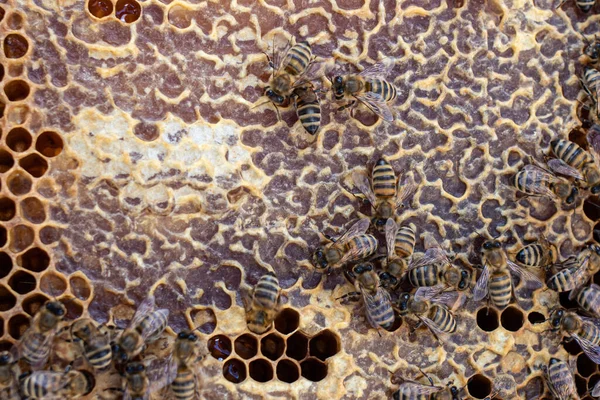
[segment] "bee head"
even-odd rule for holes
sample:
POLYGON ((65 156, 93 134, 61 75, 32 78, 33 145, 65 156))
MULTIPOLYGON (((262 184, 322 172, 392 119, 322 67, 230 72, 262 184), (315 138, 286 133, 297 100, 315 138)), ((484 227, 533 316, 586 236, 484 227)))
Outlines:
POLYGON ((332 81, 333 91, 336 98, 340 98, 343 97, 344 91, 344 82, 343 77, 338 75, 334 77, 332 81))
POLYGON ((65 307, 61 302, 56 301, 53 301, 46 303, 46 309, 54 315, 58 317, 60 317, 64 316, 66 312, 66 308, 65 307))
POLYGON ((353 267, 353 271, 355 275, 360 275, 366 272, 369 272, 373 270, 373 265, 371 264, 358 264, 353 267))
POLYGON ((264 95, 269 98, 269 100, 276 104, 277 105, 282 105, 285 101, 285 97, 279 94, 278 94, 272 89, 270 87, 266 87, 265 90, 264 95))
POLYGON ((379 279, 383 282, 385 282, 387 287, 391 287, 393 288, 397 286, 398 284, 398 279, 394 276, 387 272, 381 272, 379 275, 379 279))
POLYGON ((501 243, 495 240, 489 240, 485 242, 484 242, 482 247, 483 247, 484 250, 488 250, 497 249, 501 247, 501 243))
POLYGON ((565 201, 567 205, 573 204, 579 193, 578 188, 574 186, 571 191, 570 195, 567 197, 565 201))
POLYGON ((588 247, 589 250, 595 253, 595 254, 600 256, 600 246, 599 246, 595 244, 589 244, 588 247))
POLYGON ((193 342, 197 341, 198 337, 194 334, 187 330, 183 330, 185 331, 181 331, 178 335, 178 339, 184 340, 188 340, 193 342))
POLYGON ((406 314, 408 311, 409 304, 410 298, 410 294, 408 293, 404 293, 400 295, 398 302, 398 307, 400 314, 406 314))
POLYGON ((325 249, 322 247, 320 247, 313 253, 312 258, 312 263, 315 268, 322 271, 328 268, 329 265, 327 259, 325 249))
POLYGON ((559 309, 554 313, 554 317, 551 320, 551 325, 553 329, 557 329, 560 327, 561 323, 562 320, 565 314, 565 311, 561 309, 559 309))
POLYGON ((125 369, 126 374, 130 375, 142 373, 145 369, 145 367, 142 363, 136 362, 132 362, 134 363, 128 363, 125 369))
POLYGON ((594 60, 600 58, 600 42, 595 42, 593 43, 589 43, 583 50, 584 54, 594 60))

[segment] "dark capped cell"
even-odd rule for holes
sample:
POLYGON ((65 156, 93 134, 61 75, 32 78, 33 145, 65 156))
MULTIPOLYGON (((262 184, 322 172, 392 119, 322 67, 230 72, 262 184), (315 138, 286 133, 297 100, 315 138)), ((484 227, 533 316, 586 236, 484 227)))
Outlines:
POLYGON ((232 358, 225 363, 223 367, 223 376, 229 381, 235 383, 240 383, 244 381, 247 376, 246 365, 242 361, 238 359, 232 358))
POLYGON ((9 246, 10 250, 15 253, 19 253, 29 247, 33 243, 34 239, 35 233, 33 229, 26 225, 16 225, 10 232, 9 240, 10 240, 9 246))
POLYGON ((22 307, 25 312, 31 316, 34 316, 40 308, 42 306, 50 299, 42 294, 33 294, 27 297, 23 301, 22 307))
POLYGON ((7 151, 3 149, 0 149, 0 173, 3 173, 9 170, 14 164, 14 160, 11 154, 7 151))
POLYGON ((33 177, 38 178, 44 175, 48 168, 48 164, 46 160, 36 153, 34 153, 27 156, 19 161, 19 165, 33 177))
POLYGON ((32 142, 32 138, 30 133, 25 129, 21 127, 16 127, 9 131, 6 138, 6 143, 8 147, 12 150, 16 152, 23 152, 27 150, 31 146, 32 142))
POLYGON ((484 307, 477 312, 476 320, 479 328, 487 332, 491 332, 499 327, 498 315, 496 310, 490 307, 484 307))
POLYGON ((43 155, 50 158, 57 156, 62 152, 64 144, 62 139, 58 133, 51 131, 45 131, 39 135, 36 141, 36 150, 43 155))
POLYGON ((287 356, 296 360, 301 360, 305 358, 308 352, 308 337, 301 332, 296 332, 287 339, 287 345, 286 354, 287 356))
POLYGON ((6 276, 11 272, 13 265, 12 259, 8 254, 4 252, 0 252, 0 278, 4 278, 6 276))
POLYGON ((135 136, 144 141, 150 142, 158 139, 160 133, 157 125, 150 123, 141 122, 136 124, 133 131, 135 136))
POLYGON ((24 100, 28 97, 30 93, 30 88, 26 81, 20 80, 13 80, 9 82, 4 86, 4 91, 9 101, 14 102, 24 100))
POLYGON ((10 318, 8 322, 8 331, 11 337, 16 340, 20 339, 30 325, 30 318, 23 314, 17 314, 10 318))
POLYGON ((318 359, 311 357, 301 362, 301 375, 305 378, 311 381, 316 382, 320 381, 326 377, 328 370, 327 365, 318 359))
POLYGON ((284 308, 277 316, 275 320, 275 329, 279 332, 283 334, 287 334, 291 333, 297 329, 299 325, 300 316, 298 312, 291 308, 284 308))
POLYGON ((467 387, 468 391, 471 396, 477 399, 483 399, 487 397, 491 393, 492 387, 492 383, 485 375, 477 374, 468 379, 467 387))
POLYGON ((252 379, 258 382, 267 382, 273 379, 273 368, 270 362, 264 359, 257 359, 249 363, 249 374, 252 379))
POLYGON ((86 301, 90 297, 91 293, 91 289, 89 284, 87 280, 81 277, 77 276, 70 277, 70 283, 71 291, 76 298, 86 301))
POLYGON ((40 230, 39 235, 41 242, 46 245, 54 243, 60 238, 60 230, 57 228, 53 226, 45 226, 40 230))
POLYGON ((65 292, 67 288, 67 281, 62 275, 49 271, 42 276, 40 284, 40 289, 45 293, 53 297, 57 297, 65 292))
POLYGON ((22 216, 27 220, 35 224, 39 224, 45 221, 46 217, 46 214, 43 203, 36 197, 28 197, 30 198, 23 199, 20 204, 22 216))
POLYGON ((0 311, 4 312, 9 310, 13 308, 16 304, 16 297, 4 286, 0 285, 0 311))
POLYGON ((12 290, 20 294, 26 294, 32 292, 36 287, 36 280, 34 276, 27 272, 23 271, 16 271, 9 279, 8 283, 12 290))
POLYGON ((50 257, 46 251, 40 248, 35 247, 28 250, 17 258, 17 263, 22 267, 30 271, 35 272, 41 272, 47 269, 49 265, 50 261, 50 257))
POLYGON ((277 378, 281 381, 288 383, 292 383, 298 380, 300 376, 299 366, 294 362, 288 359, 284 359, 277 362, 276 373, 277 378))
POLYGON ((2 197, 0 200, 0 221, 8 221, 15 217, 16 209, 15 202, 11 199, 7 197, 2 197))
POLYGON ((231 340, 227 336, 221 335, 217 335, 210 338, 207 344, 209 352, 213 357, 220 361, 225 360, 231 354, 232 348, 231 340))
POLYGON ((310 339, 309 346, 309 353, 311 357, 315 357, 323 361, 332 356, 338 353, 340 349, 340 342, 339 338, 336 334, 329 330, 325 330, 320 332, 316 335, 310 339))
POLYGON ((132 23, 138 20, 142 12, 140 4, 134 0, 118 0, 115 7, 115 16, 121 21, 125 23, 132 23))
POLYGON ((113 10, 113 4, 111 0, 88 0, 88 9, 91 14, 95 17, 100 19, 104 18, 112 14, 113 10))
POLYGON ((20 13, 14 12, 7 17, 7 24, 10 29, 14 30, 18 30, 22 28, 23 24, 23 17, 20 13))
POLYGON ((23 57, 27 53, 29 45, 27 39, 19 34, 13 33, 6 36, 3 43, 4 53, 7 58, 16 59, 23 57))
POLYGON ((501 313, 501 323, 504 328, 509 331, 515 332, 519 330, 523 326, 524 320, 524 316, 522 311, 515 307, 508 307, 501 313))
POLYGON ((234 348, 236 355, 237 355, 244 359, 249 359, 253 357, 257 354, 258 350, 258 340, 254 335, 250 334, 244 334, 235 339, 234 344, 234 348))
POLYGON ((282 337, 275 333, 271 333, 261 339, 261 353, 266 357, 274 361, 278 359, 283 355, 285 348, 285 342, 282 337))

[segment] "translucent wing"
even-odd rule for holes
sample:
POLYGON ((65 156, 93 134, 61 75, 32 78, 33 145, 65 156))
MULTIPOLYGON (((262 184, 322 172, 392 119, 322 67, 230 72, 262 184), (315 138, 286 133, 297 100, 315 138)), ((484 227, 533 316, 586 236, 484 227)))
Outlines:
POLYGON ((577 169, 570 166, 563 161, 557 158, 547 160, 547 164, 552 171, 559 174, 566 176, 572 177, 579 180, 583 179, 582 175, 577 169))
POLYGON ((528 190, 536 194, 546 196, 552 197, 556 197, 556 194, 548 187, 544 184, 556 182, 558 179, 546 171, 534 165, 527 165, 521 170, 535 170, 537 174, 533 175, 529 175, 530 178, 534 177, 535 179, 531 181, 528 180, 526 185, 528 190))
POLYGON ((361 76, 369 78, 377 78, 382 79, 386 77, 390 73, 394 66, 394 63, 389 63, 379 62, 375 64, 366 68, 358 74, 361 76))
MULTIPOLYGON (((364 254, 362 249, 357 246, 353 246, 349 251, 346 251, 342 258, 339 260, 338 265, 342 265, 348 262, 368 257, 374 253, 366 254, 364 254)), ((375 249, 373 250, 376 250, 376 246, 375 249)))
POLYGON ((553 395, 559 399, 557 400, 570 400, 577 391, 575 387, 574 379, 569 370, 565 369, 565 373, 557 376, 555 376, 555 381, 550 381, 551 390, 553 395), (560 384, 556 384, 556 382, 560 382, 560 384))
POLYGON ((359 94, 355 95, 355 98, 365 105, 372 111, 385 121, 392 122, 394 119, 392 112, 389 106, 383 98, 379 95, 375 93, 371 92, 366 92, 359 94))
POLYGON ((337 244, 342 245, 344 244, 353 238, 360 235, 365 234, 368 229, 370 225, 370 220, 367 218, 362 218, 354 224, 340 237, 336 241, 337 244))
POLYGON ((177 365, 174 359, 170 356, 165 359, 163 358, 155 358, 148 363, 146 367, 147 375, 150 382, 150 392, 154 393, 159 391, 171 383, 175 379, 177 372, 177 365))
POLYGON ((399 386, 399 390, 403 390, 404 392, 408 392, 412 393, 416 395, 425 395, 425 396, 433 394, 439 392, 444 389, 444 387, 425 385, 417 382, 411 381, 405 381, 399 386))
POLYGON ((543 287, 543 283, 541 279, 535 275, 528 271, 522 267, 507 259, 507 264, 510 270, 517 275, 520 279, 522 284, 529 289, 534 290, 538 289, 543 287))
POLYGON ((447 285, 443 284, 438 284, 438 285, 426 287, 419 287, 414 295, 414 301, 427 301, 431 300, 445 290, 447 285))
POLYGON ((395 256, 396 256, 395 249, 395 238, 399 228, 393 219, 389 218, 386 222, 385 229, 385 234, 387 249, 387 259, 389 260, 395 256))
POLYGON ((438 339, 439 341, 439 336, 444 334, 447 333, 439 329, 437 325, 430 319, 422 316, 420 319, 435 335, 438 339))
POLYGON ((376 198, 374 193, 372 189, 371 183, 369 178, 365 172, 354 171, 352 175, 353 180, 356 187, 365 195, 367 199, 372 205, 376 205, 376 198))
POLYGON ((439 263, 448 263, 450 262, 445 252, 442 248, 438 247, 434 247, 427 249, 423 257, 410 263, 407 271, 427 265, 439 263))
POLYGON ((155 299, 153 295, 150 295, 143 300, 138 307, 132 319, 129 324, 128 328, 133 328, 140 324, 141 321, 150 313, 154 311, 155 305, 155 299))
POLYGON ((594 124, 588 130, 587 136, 587 140, 590 146, 590 150, 591 150, 595 153, 594 156, 595 159, 598 160, 598 155, 600 155, 600 125, 594 124))
POLYGON ((551 171, 548 170, 538 165, 534 164, 527 164, 522 167, 521 170, 526 171, 532 171, 554 177, 551 171))
POLYGON ((413 195, 417 188, 417 184, 411 179, 407 177, 402 183, 398 182, 398 184, 395 207, 397 208, 403 205, 404 201, 406 201, 409 197, 413 195))
POLYGON ((38 361, 31 363, 31 370, 36 371, 41 370, 46 364, 50 355, 51 345, 57 332, 54 330, 46 334, 42 334, 35 331, 33 327, 30 327, 21 338, 18 345, 18 352, 23 358, 24 354, 23 349, 31 344, 33 344, 37 350, 35 350, 36 360, 38 361))
POLYGON ((293 87, 299 87, 322 77, 327 73, 327 69, 328 63, 324 62, 311 60, 305 71, 300 75, 298 79, 294 82, 293 87))
POLYGON ((596 397, 600 396, 600 380, 599 382, 595 384, 594 388, 592 390, 592 396, 596 397))
POLYGON ((586 323, 591 324, 600 329, 600 319, 596 318, 589 317, 583 316, 579 316, 580 319, 586 323))
POLYGON ((473 301, 479 301, 486 297, 488 293, 488 288, 489 280, 491 272, 491 268, 486 264, 484 267, 483 271, 476 283, 476 284, 473 290, 473 301))
POLYGON ((571 335, 577 342, 580 346, 586 355, 596 364, 600 364, 600 347, 586 339, 583 338, 576 334, 571 335))

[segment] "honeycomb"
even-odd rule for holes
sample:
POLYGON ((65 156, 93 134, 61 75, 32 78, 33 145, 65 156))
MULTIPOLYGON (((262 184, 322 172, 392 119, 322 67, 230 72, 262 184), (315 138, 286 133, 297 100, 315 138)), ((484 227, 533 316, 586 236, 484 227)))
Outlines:
MULTIPOLYGON (((66 300, 67 322, 81 316, 123 328, 147 293, 155 294, 158 307, 171 309, 169 334, 197 326, 207 355, 197 367, 204 398, 297 398, 360 399, 389 397, 395 388, 389 377, 398 370, 408 379, 422 379, 419 367, 441 385, 452 380, 464 396, 482 399, 496 386, 502 389, 499 399, 550 398, 538 367, 552 357, 576 356, 578 392, 582 395, 600 379, 599 371, 573 342, 561 346, 561 335, 546 332, 545 318, 556 303, 569 307, 568 295, 538 290, 530 301, 516 303, 502 311, 471 302, 456 312, 458 331, 439 343, 423 328, 413 332, 414 322, 407 320, 381 335, 369 328, 360 305, 341 304, 335 299, 352 289, 341 274, 321 276, 311 271, 308 258, 326 234, 336 236, 355 219, 372 213, 354 194, 351 171, 370 167, 384 155, 399 175, 411 171, 420 187, 398 220, 419 226, 416 252, 423 252, 426 238, 433 237, 465 267, 479 264, 480 234, 505 238, 505 250, 511 252, 542 235, 557 244, 562 259, 576 253, 585 242, 600 239, 598 198, 579 199, 575 209, 562 209, 549 199, 519 198, 509 184, 510 176, 532 157, 542 161, 553 138, 564 137, 585 145, 577 109, 583 38, 598 33, 598 4, 590 14, 582 14, 571 0, 558 10, 556 1, 364 1, 241 0, 230 2, 188 0, 1 0, 0 5, 0 246, 0 350, 8 349, 21 337, 34 313, 48 299, 66 300), (292 107, 281 110, 281 119, 261 95, 271 73, 264 53, 295 39, 309 41, 318 58, 335 57, 336 72, 349 73, 386 58, 395 62, 390 79, 399 90, 394 123, 383 123, 362 106, 350 117, 347 111, 337 112, 329 93, 322 97, 322 126, 315 138, 303 132, 292 107), (253 284, 269 269, 276 273, 288 299, 279 325, 260 337, 247 332, 240 289, 253 284)), ((101 379, 90 397, 110 398, 101 379)))

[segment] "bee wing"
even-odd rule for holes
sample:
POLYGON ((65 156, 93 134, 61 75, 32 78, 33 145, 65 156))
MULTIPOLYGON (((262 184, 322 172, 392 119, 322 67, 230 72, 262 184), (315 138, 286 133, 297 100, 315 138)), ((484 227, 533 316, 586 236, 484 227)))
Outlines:
POLYGON ((367 78, 383 78, 389 74, 394 67, 394 63, 389 63, 379 62, 375 64, 366 68, 358 74, 367 78))
POLYGON ((389 218, 386 222, 385 229, 385 234, 387 250, 387 258, 388 260, 395 256, 395 239, 399 228, 393 219, 389 218))
POLYGON ((517 275, 520 279, 522 284, 526 287, 532 290, 535 290, 543 287, 543 283, 541 279, 535 275, 530 272, 526 270, 522 267, 507 259, 507 265, 511 271, 517 275))
POLYGON ((547 160, 547 164, 552 171, 559 174, 566 176, 572 177, 579 180, 583 180, 582 174, 576 169, 570 166, 563 161, 557 158, 547 160))
POLYGON ((140 304, 136 310, 133 317, 129 324, 128 328, 132 328, 136 326, 150 313, 154 311, 155 305, 155 299, 153 295, 150 295, 144 299, 140 304))
POLYGON ((434 299, 438 295, 447 287, 443 284, 438 284, 438 285, 426 287, 419 287, 414 295, 414 301, 428 301, 434 299))
POLYGON ((342 265, 348 262, 349 262, 360 259, 365 254, 362 254, 362 250, 357 246, 353 246, 349 251, 345 252, 345 253, 342 258, 338 261, 337 265, 342 265))
POLYGON ((420 267, 427 265, 438 263, 449 263, 447 256, 443 249, 439 247, 433 247, 428 249, 427 249, 423 257, 420 258, 409 264, 408 271, 420 267))
POLYGON ((430 319, 426 317, 421 316, 420 319, 436 336, 439 340, 439 336, 445 334, 445 332, 439 329, 437 325, 430 319))
POLYGON ((352 174, 352 178, 356 187, 365 195, 367 199, 372 205, 376 205, 376 198, 374 193, 372 187, 370 180, 366 173, 363 171, 354 171, 352 174))
POLYGON ((591 393, 593 397, 596 397, 600 396, 600 381, 598 382, 597 382, 592 390, 592 393, 591 393))
POLYGON ((311 60, 309 64, 306 69, 299 78, 295 81, 293 86, 296 87, 302 86, 323 76, 327 73, 327 69, 328 63, 321 61, 317 61, 311 60))
POLYGON ((600 155, 600 125, 595 124, 589 128, 586 136, 588 142, 590 146, 590 150, 594 153, 594 159, 598 161, 598 155, 600 155))
POLYGON ((175 379, 177 371, 177 364, 175 360, 171 355, 165 359, 163 358, 155 358, 150 361, 146 367, 146 373, 150 382, 150 392, 153 393, 158 392, 166 386, 170 384, 175 379))
POLYGON ((579 315, 580 319, 586 323, 592 324, 596 326, 596 327, 600 329, 600 319, 596 318, 588 317, 579 315))
POLYGON ((394 118, 391 110, 389 106, 383 98, 379 95, 375 93, 371 92, 365 92, 360 94, 355 95, 355 98, 366 106, 377 115, 384 120, 389 122, 393 122, 394 118))
POLYGON ((355 223, 341 236, 336 241, 337 244, 342 245, 344 244, 353 238, 357 236, 365 234, 368 229, 370 225, 370 220, 367 218, 362 218, 355 223))
POLYGON ((410 392, 416 395, 430 395, 438 392, 444 389, 444 387, 427 385, 412 381, 404 381, 398 388, 405 388, 410 389, 410 392))
POLYGON ((486 297, 488 293, 488 288, 489 280, 491 272, 491 268, 486 264, 484 267, 483 271, 476 283, 475 287, 473 289, 473 301, 479 301, 486 297))
POLYGON ((412 195, 413 195, 417 188, 417 184, 411 179, 407 177, 401 184, 398 180, 398 186, 397 191, 395 209, 399 208, 404 202, 407 199, 412 195))
MULTIPOLYGON (((535 179, 527 183, 527 189, 532 192, 536 194, 541 195, 552 197, 556 197, 556 194, 548 187, 543 184, 546 183, 553 183, 560 180, 549 172, 535 165, 530 164, 523 167, 522 170, 529 170, 536 171, 536 174, 534 175, 535 179)), ((530 179, 533 175, 529 175, 530 179)))
POLYGON ((600 364, 600 346, 593 343, 588 340, 583 338, 576 334, 571 335, 577 342, 580 346, 586 355, 596 364, 600 364))

